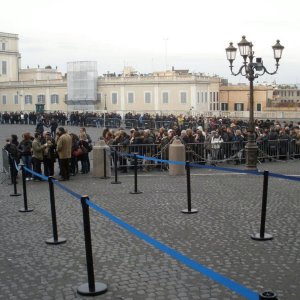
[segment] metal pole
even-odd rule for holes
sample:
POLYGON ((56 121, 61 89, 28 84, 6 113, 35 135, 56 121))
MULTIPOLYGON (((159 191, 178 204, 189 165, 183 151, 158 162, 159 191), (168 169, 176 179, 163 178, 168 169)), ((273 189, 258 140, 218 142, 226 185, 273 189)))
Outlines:
POLYGON ((278 300, 278 298, 276 294, 272 291, 268 291, 261 293, 259 296, 259 300, 278 300))
POLYGON ((26 175, 24 165, 25 164, 21 163, 22 177, 23 193, 24 204, 24 208, 23 209, 19 209, 19 212, 30 212, 34 210, 32 209, 28 209, 27 199, 27 195, 26 180, 26 175))
POLYGON ((134 191, 129 193, 132 194, 139 194, 143 192, 139 191, 138 192, 137 181, 137 173, 138 163, 136 154, 134 154, 134 191))
POLYGON ((93 264, 93 260, 92 245, 90 225, 89 208, 88 204, 86 202, 89 196, 85 195, 81 197, 81 201, 83 216, 84 235, 85 241, 86 259, 88 278, 88 283, 82 285, 78 287, 77 292, 82 295, 86 295, 93 296, 102 294, 107 291, 107 285, 102 283, 95 283, 94 271, 93 264))
POLYGON ((108 179, 106 170, 107 166, 106 150, 107 149, 103 148, 103 161, 104 159, 103 163, 104 171, 104 176, 100 178, 103 179, 108 179))
POLYGON ((260 233, 257 233, 251 236, 252 239, 262 241, 269 240, 273 239, 273 236, 270 234, 266 234, 265 231, 266 214, 267 206, 267 202, 268 186, 268 182, 269 172, 268 171, 264 171, 263 194, 262 199, 261 222, 260 229, 260 233))
POLYGON ((17 192, 17 180, 16 182, 17 173, 16 166, 14 164, 15 164, 15 160, 13 160, 13 167, 12 165, 11 168, 11 172, 12 182, 14 186, 14 193, 12 194, 9 195, 11 196, 21 196, 21 194, 17 192))
POLYGON ((115 147, 114 152, 115 150, 114 155, 114 167, 115 181, 113 182, 110 183, 112 184, 122 184, 120 183, 122 182, 118 181, 117 162, 117 151, 115 147))
POLYGON ((48 178, 49 187, 50 201, 51 210, 52 224, 53 234, 53 238, 47 239, 46 242, 48 244, 61 244, 66 242, 66 239, 64 238, 58 238, 57 227, 56 211, 55 204, 55 198, 54 189, 53 178, 54 177, 50 176, 48 178))
POLYGON ((254 88, 253 83, 255 78, 254 69, 253 63, 254 53, 252 50, 252 46, 250 47, 249 62, 247 66, 246 66, 248 74, 248 79, 250 84, 249 87, 249 128, 248 141, 245 147, 246 157, 246 167, 249 169, 257 169, 257 154, 258 148, 256 144, 255 132, 254 127, 255 129, 254 122, 254 88))
POLYGON ((186 209, 182 210, 182 213, 189 213, 189 214, 193 213, 197 213, 199 211, 191 208, 191 190, 190 173, 190 163, 188 160, 186 163, 186 169, 187 187, 187 193, 188 209, 186 209))

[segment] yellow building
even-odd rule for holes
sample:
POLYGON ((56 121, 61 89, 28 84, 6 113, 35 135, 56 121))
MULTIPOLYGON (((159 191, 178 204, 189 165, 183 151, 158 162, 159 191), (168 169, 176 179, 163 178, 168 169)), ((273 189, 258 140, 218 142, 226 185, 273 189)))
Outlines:
MULTIPOLYGON (((249 86, 245 84, 239 85, 220 86, 220 101, 221 111, 249 111, 249 86)), ((272 101, 273 97, 273 86, 269 85, 255 85, 254 88, 254 111, 260 112, 266 110, 268 101, 272 101)))
MULTIPOLYGON (((62 111, 67 112, 74 111, 109 111, 123 114, 129 111, 134 112, 168 114, 183 114, 226 115, 232 117, 249 118, 249 85, 223 85, 221 79, 217 76, 209 76, 199 73, 191 73, 187 70, 170 70, 148 74, 140 74, 131 67, 125 67, 121 74, 109 73, 98 77, 97 62, 85 61, 67 63, 67 74, 63 74, 51 66, 21 69, 21 55, 19 51, 18 34, 0 33, 0 112, 9 111, 62 111)), ((278 96, 271 85, 255 85, 254 90, 254 113, 256 117, 269 118, 268 111, 274 119, 278 115, 269 104, 278 96)), ((299 98, 298 91, 293 93, 299 98)), ((279 116, 284 116, 279 111, 279 116)), ((294 117, 298 117, 298 113, 294 117)))
POLYGON ((161 113, 203 113, 220 110, 219 101, 219 92, 220 78, 190 73, 186 70, 172 70, 147 74, 139 74, 130 67, 126 67, 121 74, 108 74, 98 77, 96 62, 74 62, 68 63, 68 73, 64 76, 57 70, 50 67, 43 67, 20 69, 20 54, 18 48, 18 34, 0 33, 0 60, 1 64, 0 89, 0 111, 52 111, 56 110, 63 111, 84 110, 94 111, 107 109, 108 111, 121 112, 131 111, 161 113))

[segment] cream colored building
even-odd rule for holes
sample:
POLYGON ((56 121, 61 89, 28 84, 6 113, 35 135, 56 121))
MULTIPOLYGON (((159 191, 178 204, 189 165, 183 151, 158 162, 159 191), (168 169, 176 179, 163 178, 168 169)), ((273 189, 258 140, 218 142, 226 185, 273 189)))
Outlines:
POLYGON ((96 77, 96 84, 91 84, 94 79, 88 83, 87 81, 90 75, 90 71, 85 71, 85 66, 91 62, 71 62, 71 70, 80 72, 80 83, 77 76, 73 76, 71 80, 67 75, 63 76, 59 71, 48 66, 44 68, 40 67, 21 69, 17 34, 0 33, 0 54, 1 70, 0 81, 0 111, 34 111, 41 107, 46 111, 69 111, 78 110, 103 111, 106 107, 107 111, 122 112, 133 111, 137 112, 168 113, 189 113, 196 114, 219 110, 219 94, 220 78, 190 73, 186 70, 174 70, 144 74, 139 74, 130 67, 126 67, 121 74, 108 74, 104 76, 96 77), (76 87, 86 85, 86 91, 83 92, 76 87))
MULTIPOLYGON (((64 75, 56 69, 51 66, 21 69, 21 56, 19 52, 18 34, 0 33, 0 111, 63 111, 67 112, 76 111, 102 111, 117 112, 123 114, 129 111, 135 112, 167 114, 174 113, 214 115, 225 115, 249 118, 249 85, 223 85, 220 78, 216 76, 206 76, 200 73, 191 73, 186 70, 170 70, 148 74, 140 74, 131 67, 125 67, 121 74, 110 73, 98 77, 97 68, 97 62, 71 62, 67 64, 68 73, 64 75)), ((269 110, 274 114, 274 109, 267 106, 276 95, 273 86, 263 85, 256 85, 254 89, 254 111, 256 116, 261 117, 269 110)), ((288 91, 289 95, 293 94, 299 98, 299 91, 288 91)))

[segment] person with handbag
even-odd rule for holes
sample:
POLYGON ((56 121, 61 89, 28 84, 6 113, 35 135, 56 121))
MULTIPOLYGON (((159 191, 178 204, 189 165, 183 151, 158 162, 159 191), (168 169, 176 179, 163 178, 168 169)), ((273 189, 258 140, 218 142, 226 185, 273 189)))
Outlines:
POLYGON ((87 174, 89 171, 89 165, 88 146, 88 140, 86 134, 83 132, 81 132, 79 136, 79 148, 81 149, 82 153, 78 158, 81 160, 81 173, 83 174, 87 174))
POLYGON ((44 172, 45 176, 53 176, 54 174, 54 164, 56 160, 56 146, 55 141, 52 137, 50 132, 46 132, 45 137, 45 146, 46 146, 44 150, 44 172))
POLYGON ((72 140, 71 136, 67 133, 63 127, 59 127, 58 130, 57 134, 58 136, 56 150, 57 151, 60 162, 60 172, 61 176, 60 181, 66 181, 70 179, 70 175, 69 164, 71 157, 72 144, 72 140))

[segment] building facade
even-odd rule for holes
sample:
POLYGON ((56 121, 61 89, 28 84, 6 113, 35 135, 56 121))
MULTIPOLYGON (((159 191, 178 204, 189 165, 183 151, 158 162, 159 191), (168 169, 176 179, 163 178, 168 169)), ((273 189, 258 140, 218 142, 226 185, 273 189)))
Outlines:
MULTIPOLYGON (((21 55, 19 51, 18 34, 0 33, 0 111, 62 111, 66 112, 77 111, 109 111, 123 114, 127 112, 137 112, 167 114, 174 113, 216 115, 229 114, 233 112, 238 116, 247 117, 249 109, 249 85, 223 85, 220 77, 191 73, 187 70, 178 70, 174 69, 161 72, 154 72, 150 74, 140 74, 130 67, 126 67, 121 74, 109 73, 98 77, 97 68, 97 62, 68 62, 68 72, 64 75, 52 66, 20 69, 21 55)), ((271 86, 259 85, 254 87, 254 112, 259 113, 268 110, 268 104, 284 92, 271 86)), ((283 91, 299 99, 299 90, 283 91)))

